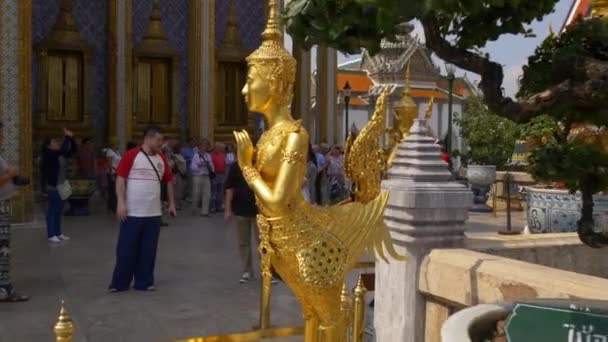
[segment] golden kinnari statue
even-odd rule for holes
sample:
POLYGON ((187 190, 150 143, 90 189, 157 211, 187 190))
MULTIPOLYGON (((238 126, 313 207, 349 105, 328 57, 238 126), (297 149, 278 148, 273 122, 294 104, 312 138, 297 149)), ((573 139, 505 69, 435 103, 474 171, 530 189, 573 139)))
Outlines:
MULTIPOLYGON (((401 98, 394 106, 394 125, 386 131, 389 135, 389 144, 386 150, 387 155, 387 160, 386 169, 390 168, 394 159, 395 158, 399 143, 406 139, 415 120, 419 117, 418 106, 410 95, 410 64, 408 63, 406 70, 404 90, 403 90, 401 98)), ((428 122, 432 114, 434 98, 431 98, 425 114, 425 118, 428 122)))
MULTIPOLYGON (((237 158, 245 179, 255 194, 259 212, 257 221, 260 232, 260 247, 263 281, 262 305, 268 305, 269 299, 264 293, 269 293, 272 266, 291 289, 302 305, 305 322, 305 341, 342 342, 346 337, 346 324, 351 313, 349 307, 341 302, 345 275, 354 267, 366 248, 374 256, 384 257, 383 247, 396 259, 401 259, 395 251, 388 231, 383 222, 383 213, 389 194, 380 190, 382 162, 378 128, 365 127, 350 145, 345 160, 349 176, 356 186, 352 203, 327 207, 314 206, 305 201, 301 191, 306 171, 309 136, 305 128, 292 118, 289 108, 292 101, 297 62, 283 46, 283 32, 279 17, 277 0, 270 0, 267 25, 263 33, 263 44, 247 58, 249 68, 247 82, 243 92, 250 111, 263 114, 269 127, 255 147, 246 131, 234 132, 238 147, 237 158), (373 146, 377 147, 377 153, 363 154, 362 149, 368 150, 373 146)), ((369 124, 382 120, 374 117, 369 124)), ((269 322, 261 321, 262 329, 269 322)))
POLYGON ((608 17, 608 0, 592 0, 591 5, 592 12, 592 16, 593 18, 604 17, 608 17))

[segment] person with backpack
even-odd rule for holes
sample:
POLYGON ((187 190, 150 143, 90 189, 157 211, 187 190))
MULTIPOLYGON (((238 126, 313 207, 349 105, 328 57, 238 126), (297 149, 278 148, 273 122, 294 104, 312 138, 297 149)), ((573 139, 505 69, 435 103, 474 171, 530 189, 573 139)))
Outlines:
POLYGON ((162 217, 161 194, 166 191, 169 214, 175 218, 176 214, 172 181, 173 177, 167 158, 161 151, 163 143, 163 136, 159 127, 155 126, 149 126, 144 131, 144 141, 141 147, 129 150, 123 156, 116 171, 117 216, 120 221, 120 230, 117 245, 116 262, 111 283, 109 287, 110 292, 128 291, 134 279, 134 289, 142 291, 154 291, 154 271, 162 217))
POLYGON ((201 208, 200 215, 204 217, 209 217, 210 211, 211 187, 211 181, 215 176, 215 172, 212 158, 208 151, 210 146, 208 140, 204 139, 200 143, 198 152, 193 157, 191 164, 191 169, 193 180, 192 198, 193 212, 196 216, 196 210, 199 203, 201 204, 201 208))

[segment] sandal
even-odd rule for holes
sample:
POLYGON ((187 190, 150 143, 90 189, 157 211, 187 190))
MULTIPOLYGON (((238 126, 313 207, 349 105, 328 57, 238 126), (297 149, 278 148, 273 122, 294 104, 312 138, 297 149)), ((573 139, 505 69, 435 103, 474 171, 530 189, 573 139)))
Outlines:
POLYGON ((9 295, 5 297, 0 299, 0 302, 11 303, 20 302, 24 302, 29 300, 29 296, 21 294, 18 293, 13 291, 9 295))

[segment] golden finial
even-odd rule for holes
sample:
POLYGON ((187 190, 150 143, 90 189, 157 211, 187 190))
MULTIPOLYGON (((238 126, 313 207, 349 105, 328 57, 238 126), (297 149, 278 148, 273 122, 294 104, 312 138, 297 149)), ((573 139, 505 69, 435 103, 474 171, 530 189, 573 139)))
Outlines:
POLYGON ((406 68, 405 83, 404 90, 402 94, 404 95, 402 96, 409 96, 410 92, 410 63, 409 61, 406 68))
POLYGON ((269 0, 269 4, 268 19, 265 29, 262 34, 264 40, 273 40, 278 41, 282 43, 283 38, 283 34, 280 21, 279 12, 279 5, 278 0, 269 0))
POLYGON ((608 0, 592 0, 591 5, 592 13, 592 17, 595 18, 605 17, 608 16, 608 0))
POLYGON ((73 324, 65 307, 64 301, 61 302, 60 312, 58 320, 54 328, 54 332, 56 337, 56 342, 72 342, 74 330, 73 324))
POLYGON ((551 37, 552 35, 553 37, 554 33, 553 27, 551 22, 549 25, 549 31, 551 37))
POLYGON ((354 314, 353 331, 353 335, 352 342, 362 342, 363 338, 365 323, 365 295, 367 291, 363 281, 363 276, 359 274, 358 282, 354 290, 355 299, 354 302, 354 314))

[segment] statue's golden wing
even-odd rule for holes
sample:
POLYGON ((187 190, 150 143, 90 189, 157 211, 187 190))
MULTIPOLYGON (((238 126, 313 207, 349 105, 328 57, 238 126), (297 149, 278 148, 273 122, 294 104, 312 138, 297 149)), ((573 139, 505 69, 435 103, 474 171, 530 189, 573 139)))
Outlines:
POLYGON ((390 256, 396 260, 405 260, 395 251, 389 231, 384 223, 383 218, 384 210, 388 200, 389 192, 383 191, 372 201, 365 204, 357 202, 354 202, 343 205, 332 206, 328 208, 331 216, 334 217, 333 224, 330 228, 331 233, 348 249, 348 259, 347 264, 349 268, 359 261, 365 249, 367 249, 371 256, 378 257, 386 261, 385 250, 390 256))
POLYGON ((375 199, 380 193, 380 185, 386 162, 386 158, 380 142, 380 138, 383 134, 385 129, 385 116, 387 105, 387 99, 389 95, 388 87, 386 87, 378 98, 375 110, 371 119, 362 129, 355 139, 349 136, 345 146, 345 159, 344 163, 346 176, 353 181, 353 192, 355 202, 367 203, 375 199))

